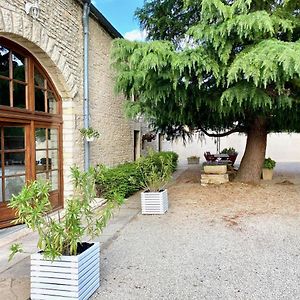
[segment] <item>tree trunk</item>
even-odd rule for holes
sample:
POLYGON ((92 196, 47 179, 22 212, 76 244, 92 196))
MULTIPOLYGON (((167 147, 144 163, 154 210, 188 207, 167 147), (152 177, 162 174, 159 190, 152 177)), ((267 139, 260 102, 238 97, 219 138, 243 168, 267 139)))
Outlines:
POLYGON ((259 117, 254 119, 253 123, 248 132, 247 138, 247 142, 245 152, 243 157, 235 180, 240 182, 251 183, 255 184, 260 182, 261 176, 261 172, 265 156, 267 141, 266 119, 259 117))

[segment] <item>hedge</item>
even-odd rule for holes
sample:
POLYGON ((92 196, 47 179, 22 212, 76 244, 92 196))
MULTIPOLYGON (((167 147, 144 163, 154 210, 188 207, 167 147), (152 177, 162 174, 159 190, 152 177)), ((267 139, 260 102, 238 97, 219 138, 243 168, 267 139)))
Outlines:
POLYGON ((161 161, 159 157, 164 157, 164 159, 171 160, 173 168, 173 172, 176 170, 178 158, 177 154, 173 152, 158 152, 152 154, 150 158, 150 156, 141 157, 137 162, 128 162, 117 166, 112 168, 109 168, 102 165, 98 166, 95 171, 97 192, 99 196, 100 195, 106 198, 112 197, 117 194, 123 197, 127 197, 133 194, 141 189, 141 173, 138 164, 143 164, 144 161, 151 159, 159 166, 161 161))

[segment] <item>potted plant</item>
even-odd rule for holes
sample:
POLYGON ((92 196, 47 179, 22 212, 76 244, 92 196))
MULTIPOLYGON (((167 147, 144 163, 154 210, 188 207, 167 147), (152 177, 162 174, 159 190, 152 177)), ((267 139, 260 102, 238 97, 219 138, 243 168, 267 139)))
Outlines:
POLYGON ((140 183, 144 190, 141 194, 141 200, 142 214, 164 214, 168 209, 168 194, 167 190, 165 186, 168 182, 170 180, 173 169, 172 160, 165 156, 155 156, 154 152, 151 151, 147 157, 142 158, 138 161, 138 165, 139 171, 141 175, 141 181, 140 183))
POLYGON ((221 154, 227 154, 228 156, 228 158, 232 163, 233 166, 235 162, 237 157, 238 153, 235 149, 236 148, 230 147, 228 148, 224 148, 221 152, 221 154))
POLYGON ((191 157, 187 157, 188 163, 189 164, 199 164, 199 157, 197 156, 189 156, 191 157))
POLYGON ((95 141, 94 140, 95 138, 99 138, 100 137, 100 133, 96 130, 91 127, 87 127, 89 128, 83 128, 79 130, 83 137, 89 142, 95 141))
POLYGON ((147 141, 147 142, 151 142, 156 139, 156 134, 152 132, 148 132, 142 135, 142 142, 147 141))
MULTIPOLYGON (((31 299, 88 299, 99 286, 100 266, 100 252, 99 243, 83 242, 82 239, 87 236, 93 237, 100 234, 111 216, 113 208, 122 202, 118 196, 108 200, 107 205, 100 211, 95 211, 92 206, 95 195, 95 178, 93 168, 86 172, 82 172, 74 166, 72 173, 74 188, 74 195, 67 202, 63 219, 58 213, 57 219, 50 214, 51 208, 49 197, 50 186, 48 182, 34 181, 25 185, 19 194, 13 196, 9 205, 12 209, 16 209, 17 223, 24 223, 31 229, 38 232, 39 238, 37 246, 40 250, 38 253, 31 255, 31 299)), ((22 251, 21 245, 15 243, 11 248, 10 260, 18 252, 22 251)))
POLYGON ((272 180, 273 176, 273 169, 275 168, 276 164, 276 162, 269 157, 270 158, 265 159, 264 162, 262 170, 262 176, 263 180, 272 180))

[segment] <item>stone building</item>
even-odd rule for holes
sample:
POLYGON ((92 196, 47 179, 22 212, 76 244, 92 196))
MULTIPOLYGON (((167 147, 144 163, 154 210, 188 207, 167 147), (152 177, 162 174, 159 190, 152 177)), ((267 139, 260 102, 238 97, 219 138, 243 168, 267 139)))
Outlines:
POLYGON ((110 66, 110 50, 113 39, 122 37, 117 31, 88 0, 9 0, 0 0, 0 158, 1 162, 0 199, 0 228, 9 225, 13 215, 12 211, 7 207, 11 194, 18 192, 26 180, 32 180, 36 178, 46 178, 52 182, 51 201, 55 209, 63 207, 63 199, 73 190, 70 181, 70 167, 75 164, 83 167, 86 150, 90 153, 90 163, 94 165, 101 163, 111 166, 126 161, 130 161, 140 156, 141 148, 141 123, 127 120, 123 112, 123 98, 114 93, 113 73, 110 66), (94 128, 101 134, 100 138, 91 143, 84 141, 79 131, 84 125, 83 99, 88 95, 84 93, 85 58, 84 53, 84 24, 88 24, 88 49, 88 66, 89 118, 90 126, 94 128), (83 22, 84 13, 86 13, 88 22, 83 22))

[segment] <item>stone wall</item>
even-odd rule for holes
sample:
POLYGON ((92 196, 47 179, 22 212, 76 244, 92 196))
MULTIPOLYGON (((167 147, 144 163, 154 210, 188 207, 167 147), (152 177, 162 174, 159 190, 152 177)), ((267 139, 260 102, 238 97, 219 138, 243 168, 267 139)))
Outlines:
POLYGON ((110 54, 112 39, 102 28, 96 20, 90 19, 90 67, 89 72, 91 80, 90 83, 90 99, 91 121, 91 126, 100 132, 101 137, 95 141, 91 143, 91 160, 94 164, 99 163, 110 165, 115 165, 121 162, 128 161, 133 159, 133 138, 132 140, 133 128, 131 122, 124 117, 123 105, 124 101, 123 97, 116 95, 114 91, 114 84, 113 73, 110 64, 110 54))
MULTIPOLYGON (((78 130, 83 127, 83 44, 82 21, 82 6, 76 0, 39 0, 40 16, 36 20, 25 13, 23 0, 0 0, 0 34, 20 44, 34 55, 49 74, 62 98, 63 104, 63 122, 64 187, 66 197, 72 190, 69 175, 70 166, 77 164, 83 167, 83 141, 78 130)), ((90 17, 90 101, 91 125, 101 133, 101 138, 91 144, 91 160, 92 164, 102 163, 108 165, 113 165, 133 159, 133 130, 141 126, 125 119, 123 112, 123 98, 114 94, 113 83, 113 76, 109 60, 112 38, 93 17, 90 17)))

